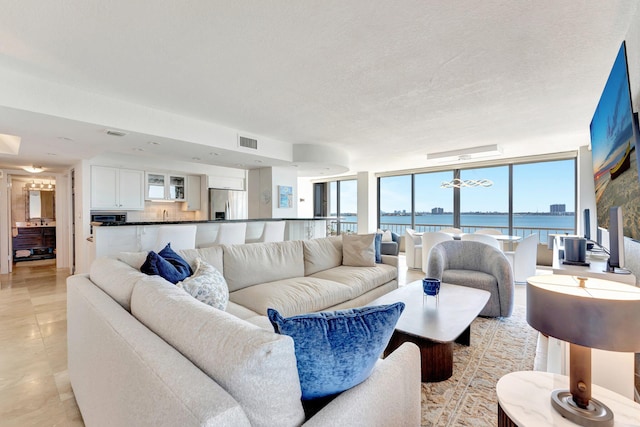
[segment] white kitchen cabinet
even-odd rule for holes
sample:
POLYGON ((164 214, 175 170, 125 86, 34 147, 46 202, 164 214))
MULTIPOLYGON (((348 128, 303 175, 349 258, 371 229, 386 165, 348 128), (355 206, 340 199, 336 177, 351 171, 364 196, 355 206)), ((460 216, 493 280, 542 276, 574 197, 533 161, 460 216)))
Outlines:
POLYGON ((97 166, 91 166, 91 210, 144 210, 144 172, 139 170, 123 169, 111 167, 97 166))
POLYGON ((237 190, 245 190, 245 182, 244 178, 233 177, 207 176, 208 188, 224 189, 237 190))
POLYGON ((185 201, 186 193, 186 176, 182 175, 151 172, 146 172, 146 185, 145 200, 160 200, 181 201, 185 201))
POLYGON ((197 175, 188 175, 187 178, 186 201, 185 205, 186 205, 183 209, 187 211, 195 211, 201 209, 201 176, 197 175))

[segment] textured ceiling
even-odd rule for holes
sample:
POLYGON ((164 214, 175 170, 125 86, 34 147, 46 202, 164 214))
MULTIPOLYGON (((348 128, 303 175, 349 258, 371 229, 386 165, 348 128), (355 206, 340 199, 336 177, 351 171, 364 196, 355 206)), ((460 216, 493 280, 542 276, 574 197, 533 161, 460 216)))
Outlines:
MULTIPOLYGON (((353 170, 393 170, 429 166, 425 153, 489 144, 501 144, 506 157, 571 150, 589 143, 589 122, 618 49, 636 13, 637 1, 421 1, 201 1, 179 2, 172 0, 153 1, 63 0, 54 2, 0 0, 0 69, 86 92, 86 107, 90 110, 92 94, 267 137, 288 144, 323 144, 347 150, 353 170)), ((63 96, 59 100, 61 113, 43 117, 1 100, 0 105, 7 110, 0 117, 0 132, 24 136, 20 157, 0 155, 0 166, 36 161, 62 165, 109 150, 124 152, 124 148, 89 135, 78 136, 89 143, 65 143, 56 138, 92 124, 102 125, 99 117, 87 124, 63 110, 71 111, 63 96), (42 158, 42 152, 59 149, 60 153, 42 158)), ((179 135, 154 135, 175 142, 175 152, 160 155, 185 155, 179 135)))

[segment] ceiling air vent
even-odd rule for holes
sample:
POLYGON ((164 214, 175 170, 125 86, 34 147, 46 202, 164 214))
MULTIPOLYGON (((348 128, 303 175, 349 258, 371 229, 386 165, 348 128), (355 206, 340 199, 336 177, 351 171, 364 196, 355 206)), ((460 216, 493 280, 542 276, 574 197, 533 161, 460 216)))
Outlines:
POLYGON ((239 146, 252 149, 257 150, 258 146, 257 148, 258 141, 255 139, 242 136, 239 136, 239 146))
POLYGON ((121 131, 105 129, 105 133, 111 136, 113 136, 122 137, 126 135, 126 133, 121 131))

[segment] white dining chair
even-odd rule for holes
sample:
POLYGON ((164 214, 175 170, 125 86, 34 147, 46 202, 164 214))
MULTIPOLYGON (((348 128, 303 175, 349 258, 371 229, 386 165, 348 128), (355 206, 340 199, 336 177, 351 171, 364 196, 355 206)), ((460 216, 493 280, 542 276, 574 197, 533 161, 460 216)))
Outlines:
POLYGON ((158 251, 162 250, 170 242, 172 250, 191 249, 195 248, 197 225, 164 225, 159 227, 158 228, 158 232, 154 249, 158 251))
POLYGON ((422 265, 422 241, 421 234, 410 228, 405 228, 405 247, 406 263, 408 268, 413 269, 421 269, 422 265))
POLYGON ((284 240, 284 236, 286 223, 285 221, 265 221, 264 226, 262 234, 258 240, 258 242, 279 242, 284 240))
POLYGON ((223 223, 219 224, 218 232, 215 239, 214 244, 227 244, 225 245, 243 244, 245 243, 246 231, 246 223, 242 222, 243 223, 223 223))
POLYGON ((468 233, 461 236, 461 240, 470 241, 476 241, 484 243, 494 247, 502 251, 501 243, 495 238, 490 235, 486 234, 470 234, 468 233))
POLYGON ((512 267, 514 276, 514 281, 517 283, 526 283, 527 278, 536 274, 537 248, 539 242, 539 238, 537 234, 531 234, 517 244, 515 251, 508 251, 504 252, 512 267))
POLYGON ((427 271, 429 253, 432 247, 438 243, 454 239, 452 235, 448 233, 442 232, 425 232, 422 236, 422 270, 425 274, 427 271))

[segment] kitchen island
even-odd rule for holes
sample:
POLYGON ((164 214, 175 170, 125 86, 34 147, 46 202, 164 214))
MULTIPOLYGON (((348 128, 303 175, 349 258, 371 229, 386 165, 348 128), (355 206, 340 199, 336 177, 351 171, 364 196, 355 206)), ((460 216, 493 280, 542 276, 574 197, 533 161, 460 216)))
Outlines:
POLYGON ((274 221, 286 221, 285 232, 285 240, 299 240, 325 237, 328 223, 336 218, 319 217, 314 218, 253 219, 232 220, 186 221, 131 222, 119 223, 92 223, 93 233, 92 238, 91 260, 104 256, 114 256, 121 252, 135 252, 156 250, 155 245, 159 227, 163 225, 196 225, 196 247, 205 247, 213 245, 220 223, 247 223, 246 242, 249 243, 257 241, 261 235, 265 222, 274 221))

